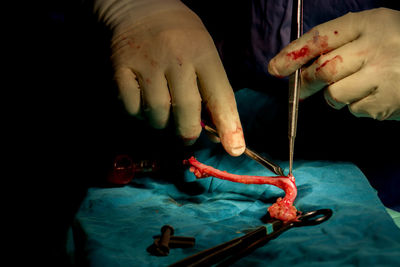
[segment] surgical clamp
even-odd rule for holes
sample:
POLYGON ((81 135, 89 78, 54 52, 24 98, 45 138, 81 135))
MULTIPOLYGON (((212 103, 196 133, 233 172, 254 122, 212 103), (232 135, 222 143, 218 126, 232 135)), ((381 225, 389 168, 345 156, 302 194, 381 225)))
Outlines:
POLYGON ((266 224, 259 227, 243 236, 236 238, 224 243, 202 251, 186 258, 171 265, 169 267, 188 266, 210 266, 216 264, 219 266, 228 266, 260 247, 264 245, 269 241, 276 238, 285 231, 293 227, 310 226, 319 224, 329 219, 333 213, 331 209, 321 209, 299 215, 298 219, 295 221, 285 223, 279 220, 273 220, 266 224))

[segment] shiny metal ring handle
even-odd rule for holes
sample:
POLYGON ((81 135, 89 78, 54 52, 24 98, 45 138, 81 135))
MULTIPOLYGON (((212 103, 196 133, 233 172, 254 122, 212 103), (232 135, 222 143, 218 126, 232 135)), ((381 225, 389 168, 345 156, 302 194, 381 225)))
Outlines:
POLYGON ((333 212, 331 209, 320 209, 318 210, 311 211, 303 214, 299 217, 300 222, 295 223, 297 227, 298 226, 307 226, 316 225, 321 223, 327 220, 332 216, 333 212))

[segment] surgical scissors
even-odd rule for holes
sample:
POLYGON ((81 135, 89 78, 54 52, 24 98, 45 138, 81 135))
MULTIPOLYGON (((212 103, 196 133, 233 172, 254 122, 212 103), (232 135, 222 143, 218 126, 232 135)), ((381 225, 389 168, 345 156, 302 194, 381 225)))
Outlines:
MULTIPOLYGON (((254 151, 247 147, 246 146, 244 153, 247 156, 252 159, 256 161, 268 169, 276 174, 276 175, 285 176, 283 170, 280 166, 275 163, 264 157, 263 157, 254 151)), ((219 138, 218 133, 215 129, 208 125, 206 125, 203 121, 202 124, 203 129, 219 138)))
POLYGON ((286 223, 279 220, 271 220, 266 224, 259 227, 243 236, 236 238, 224 243, 202 251, 186 258, 171 265, 169 267, 188 266, 212 266, 210 265, 219 264, 216 266, 227 266, 235 262, 241 258, 247 255, 256 249, 264 245, 269 241, 277 237, 285 231, 293 227, 310 226, 319 224, 329 219, 333 213, 331 209, 320 209, 299 215, 297 221, 288 222, 286 223))

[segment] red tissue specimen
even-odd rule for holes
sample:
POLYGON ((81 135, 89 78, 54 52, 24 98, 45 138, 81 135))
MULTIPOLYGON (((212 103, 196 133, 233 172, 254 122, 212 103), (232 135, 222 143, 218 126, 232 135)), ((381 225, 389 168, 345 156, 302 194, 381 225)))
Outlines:
POLYGON ((297 194, 297 188, 295 184, 295 179, 293 175, 285 176, 271 176, 273 177, 263 176, 237 175, 222 171, 201 163, 193 157, 184 161, 184 164, 190 165, 190 171, 194 173, 197 178, 204 178, 210 176, 229 181, 247 184, 268 184, 276 186, 285 191, 285 197, 277 199, 276 203, 269 207, 268 211, 271 217, 281 220, 285 222, 294 221, 297 219, 297 211, 293 204, 297 194))

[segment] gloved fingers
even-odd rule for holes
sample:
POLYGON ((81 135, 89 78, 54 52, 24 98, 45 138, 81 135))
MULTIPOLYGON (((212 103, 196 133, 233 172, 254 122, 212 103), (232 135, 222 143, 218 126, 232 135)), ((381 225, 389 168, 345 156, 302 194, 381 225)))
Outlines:
POLYGON ((201 126, 201 98, 197 84, 197 78, 193 67, 185 67, 187 68, 178 67, 167 71, 166 74, 170 91, 172 106, 172 110, 177 131, 177 134, 182 137, 183 140, 186 145, 191 145, 196 141, 200 134, 202 129, 201 126))
POLYGON ((380 105, 379 96, 379 95, 376 87, 375 90, 368 96, 360 100, 349 105, 349 109, 352 114, 357 117, 370 117, 379 120, 384 120, 389 118, 391 114, 380 105))
MULTIPOLYGON (((400 104, 398 100, 390 89, 378 86, 373 88, 372 92, 368 96, 350 104, 349 107, 350 112, 357 117, 370 117, 379 120, 400 120, 400 104)), ((394 90, 398 90, 395 87, 394 90)))
POLYGON ((349 105, 362 99, 366 97, 372 93, 377 87, 375 81, 373 81, 374 74, 371 68, 363 68, 351 75, 339 81, 332 84, 325 89, 324 94, 325 99, 330 106, 336 109, 340 109, 346 105, 349 105))
POLYGON ((319 25, 313 28, 302 36, 288 45, 269 62, 268 69, 269 73, 275 76, 280 77, 288 76, 296 70, 314 58, 333 50, 345 44, 357 39, 361 33, 362 29, 362 24, 357 13, 348 13, 346 15, 319 25))
POLYGON ((321 56, 308 67, 303 69, 301 73, 302 82, 301 83, 300 98, 304 99, 319 91, 326 86, 334 83, 358 71, 362 66, 364 62, 364 58, 356 53, 353 52, 361 47, 360 46, 357 41, 347 44, 327 54, 321 56))
POLYGON ((167 84, 167 81, 163 72, 158 72, 154 73, 151 73, 151 75, 144 77, 140 77, 139 82, 142 89, 143 111, 144 114, 147 118, 151 126, 157 129, 161 129, 165 128, 168 122, 170 111, 171 99, 167 84))
POLYGON ((222 145, 229 154, 233 156, 239 156, 245 151, 245 142, 242 128, 238 113, 234 94, 216 50, 215 53, 211 55, 205 60, 196 65, 196 72, 199 80, 201 96, 206 107, 219 135, 222 145))
POLYGON ((131 69, 127 68, 118 68, 115 72, 114 79, 119 89, 119 93, 121 98, 128 113, 134 116, 141 118, 141 92, 137 77, 135 73, 131 69))

